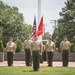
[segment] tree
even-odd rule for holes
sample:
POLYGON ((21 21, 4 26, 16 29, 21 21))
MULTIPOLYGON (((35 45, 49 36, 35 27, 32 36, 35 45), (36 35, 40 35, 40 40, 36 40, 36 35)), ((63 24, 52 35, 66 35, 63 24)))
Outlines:
POLYGON ((5 46, 9 38, 9 37, 13 37, 15 42, 16 39, 17 41, 17 38, 21 40, 23 42, 26 36, 31 33, 32 26, 25 23, 24 22, 24 18, 22 13, 19 13, 19 9, 17 7, 13 6, 12 7, 6 4, 1 1, 0 2, 0 30, 3 32, 0 32, 1 36, 0 36, 3 41, 4 46, 5 46))
POLYGON ((0 41, 0 52, 3 52, 4 50, 3 43, 1 39, 0 41))
POLYGON ((68 37, 68 41, 69 39, 72 43, 73 42, 73 38, 75 35, 75 0, 68 0, 65 2, 65 6, 66 7, 62 8, 62 12, 59 13, 60 17, 61 17, 58 21, 58 27, 59 28, 55 29, 56 34, 55 32, 53 35, 56 35, 57 38, 56 39, 58 44, 60 44, 61 39, 62 41, 63 36, 67 36, 68 37), (56 33, 56 31, 57 31, 57 32, 56 33))
POLYGON ((3 29, 4 28, 0 27, 0 39, 2 37, 3 29))
POLYGON ((17 47, 16 52, 21 52, 22 50, 22 44, 20 40, 17 40, 17 47))
POLYGON ((50 36, 51 38, 51 36, 49 32, 45 32, 44 37, 43 35, 43 39, 49 39, 50 36))

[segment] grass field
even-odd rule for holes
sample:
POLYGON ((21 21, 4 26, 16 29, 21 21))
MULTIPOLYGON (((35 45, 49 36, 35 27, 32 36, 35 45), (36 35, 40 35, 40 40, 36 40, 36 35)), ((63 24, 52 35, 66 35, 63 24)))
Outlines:
POLYGON ((75 67, 40 67, 39 71, 38 72, 34 72, 32 68, 33 67, 0 67, 0 75, 75 75, 75 67))

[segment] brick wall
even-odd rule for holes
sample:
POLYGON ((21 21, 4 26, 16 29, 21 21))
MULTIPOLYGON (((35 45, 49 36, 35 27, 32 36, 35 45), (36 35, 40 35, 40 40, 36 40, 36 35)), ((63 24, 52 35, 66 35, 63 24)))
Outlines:
POLYGON ((4 53, 1 53, 0 51, 0 62, 3 62, 4 60, 4 53))
MULTIPOLYGON (((56 61, 62 61, 62 54, 58 52, 57 52, 53 54, 55 55, 54 56, 53 60, 56 61)), ((70 53, 69 56, 69 61, 75 61, 75 53, 70 53)))
MULTIPOLYGON (((14 57, 14 61, 25 61, 25 53, 23 52, 19 52, 21 53, 15 53, 14 57)), ((57 52, 55 52, 54 55, 53 60, 56 61, 62 61, 62 58, 61 53, 57 52)), ((75 61, 75 53, 70 53, 69 57, 69 61, 75 61)), ((6 62, 7 58, 6 53, 4 53, 4 59, 6 62)))
MULTIPOLYGON (((20 53, 15 53, 14 56, 14 61, 25 61, 25 53, 23 52, 18 52, 20 53)), ((6 62, 7 58, 7 53, 4 53, 4 59, 6 62)))

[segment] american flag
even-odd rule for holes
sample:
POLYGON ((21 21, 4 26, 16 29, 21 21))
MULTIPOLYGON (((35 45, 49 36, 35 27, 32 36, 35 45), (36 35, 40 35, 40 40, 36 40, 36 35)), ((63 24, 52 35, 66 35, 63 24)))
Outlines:
POLYGON ((33 28, 32 29, 31 39, 34 40, 34 38, 36 34, 36 16, 34 16, 33 28))

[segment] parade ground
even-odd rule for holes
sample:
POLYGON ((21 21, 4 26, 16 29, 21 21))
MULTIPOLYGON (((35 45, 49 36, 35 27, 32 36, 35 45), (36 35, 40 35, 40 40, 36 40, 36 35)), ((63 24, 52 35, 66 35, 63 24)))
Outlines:
POLYGON ((25 61, 14 61, 14 62, 13 66, 9 67, 8 68, 7 61, 3 61, 5 62, 0 62, 0 75, 75 75, 75 62, 69 62, 69 66, 67 67, 62 67, 62 62, 53 62, 53 67, 49 67, 47 66, 47 62, 44 62, 40 64, 40 69, 37 71, 33 71, 33 67, 31 66, 28 67, 25 65, 25 61))
MULTIPOLYGON (((25 61, 14 61, 13 64, 13 66, 26 66, 25 63, 25 61)), ((54 61, 53 63, 53 67, 62 67, 62 62, 60 61, 61 62, 57 61, 54 61)), ((7 63, 7 61, 3 61, 5 62, 0 62, 0 66, 8 66, 7 63)), ((68 68, 69 67, 75 67, 75 62, 69 62, 68 68)), ((40 66, 47 66, 48 65, 46 61, 42 62, 44 63, 40 63, 40 66)))

